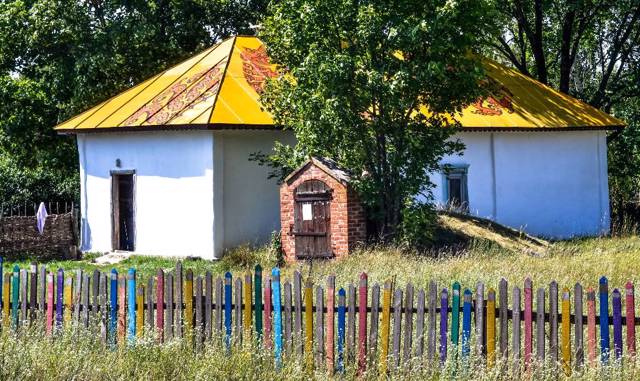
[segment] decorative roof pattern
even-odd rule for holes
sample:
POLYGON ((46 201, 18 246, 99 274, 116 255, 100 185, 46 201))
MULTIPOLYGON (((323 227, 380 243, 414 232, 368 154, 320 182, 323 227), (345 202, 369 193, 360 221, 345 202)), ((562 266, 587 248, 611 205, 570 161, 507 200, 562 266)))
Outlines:
MULTIPOLYGON (((275 65, 271 64, 264 45, 258 38, 237 36, 230 38, 78 115, 56 126, 56 130, 62 133, 121 130, 145 130, 195 128, 206 129, 244 128, 276 128, 271 115, 262 108, 259 99, 265 80, 277 76, 275 65)), ((482 61, 488 76, 486 83, 493 90, 491 94, 473 102, 460 112, 451 116, 460 122, 464 130, 559 130, 582 129, 611 129, 624 127, 625 123, 587 104, 565 94, 556 91, 515 70, 486 59, 482 61)), ((421 112, 429 114, 424 107, 421 112)))

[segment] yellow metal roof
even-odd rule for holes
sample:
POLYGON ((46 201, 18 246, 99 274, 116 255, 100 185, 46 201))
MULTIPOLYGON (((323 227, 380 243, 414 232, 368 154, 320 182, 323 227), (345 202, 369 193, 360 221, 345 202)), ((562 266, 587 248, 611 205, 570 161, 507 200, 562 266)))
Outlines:
MULTIPOLYGON (((64 133, 115 130, 141 130, 195 128, 275 128, 271 114, 262 109, 259 99, 266 78, 276 75, 275 67, 270 63, 264 45, 257 37, 238 37, 228 39, 100 104, 56 126, 56 130, 64 133)), ((484 65, 492 91, 490 95, 476 101, 454 116, 467 130, 498 129, 597 129, 624 127, 623 122, 574 98, 556 91, 514 70, 489 60, 483 60, 484 65)))

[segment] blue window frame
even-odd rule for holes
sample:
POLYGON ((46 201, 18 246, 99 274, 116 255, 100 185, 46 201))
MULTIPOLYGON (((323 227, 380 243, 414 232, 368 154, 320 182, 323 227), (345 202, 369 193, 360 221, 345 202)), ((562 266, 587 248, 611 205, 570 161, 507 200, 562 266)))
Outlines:
POLYGON ((463 164, 446 164, 442 166, 443 179, 442 183, 443 187, 443 202, 448 208, 465 212, 469 211, 468 188, 468 183, 467 178, 469 165, 463 164))

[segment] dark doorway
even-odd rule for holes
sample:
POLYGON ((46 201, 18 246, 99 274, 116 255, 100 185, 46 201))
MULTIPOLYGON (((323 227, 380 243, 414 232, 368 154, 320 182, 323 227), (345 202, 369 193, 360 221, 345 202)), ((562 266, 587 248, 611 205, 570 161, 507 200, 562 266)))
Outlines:
POLYGON ((134 173, 112 173, 112 245, 114 250, 135 251, 135 245, 134 193, 134 173))
POLYGON ((317 180, 307 180, 295 189, 295 202, 294 215, 295 225, 293 233, 295 236, 295 252, 297 258, 324 258, 331 257, 329 230, 330 222, 330 211, 331 191, 324 182, 317 180))

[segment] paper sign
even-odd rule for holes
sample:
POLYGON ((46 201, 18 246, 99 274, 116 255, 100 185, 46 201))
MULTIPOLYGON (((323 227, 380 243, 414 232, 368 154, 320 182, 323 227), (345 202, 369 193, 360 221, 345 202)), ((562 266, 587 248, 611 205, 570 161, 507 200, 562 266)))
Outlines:
POLYGON ((308 221, 313 219, 312 204, 310 203, 303 203, 302 206, 302 217, 303 221, 308 221))

